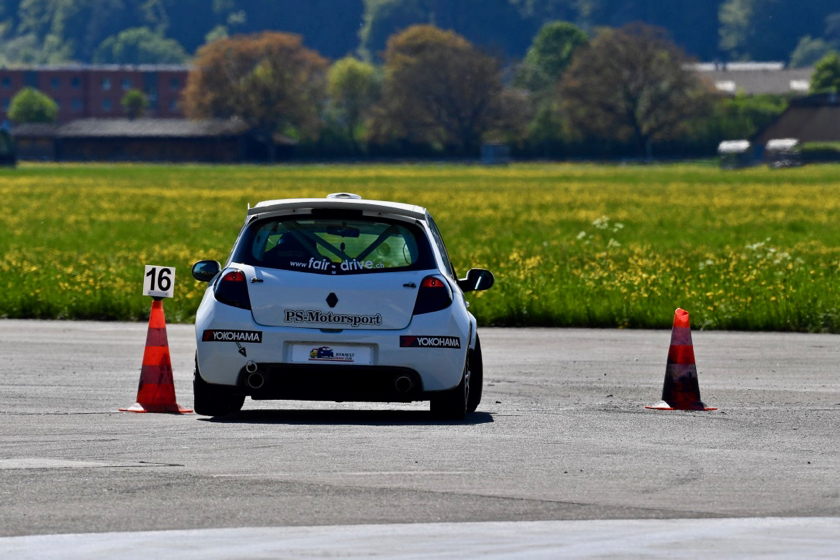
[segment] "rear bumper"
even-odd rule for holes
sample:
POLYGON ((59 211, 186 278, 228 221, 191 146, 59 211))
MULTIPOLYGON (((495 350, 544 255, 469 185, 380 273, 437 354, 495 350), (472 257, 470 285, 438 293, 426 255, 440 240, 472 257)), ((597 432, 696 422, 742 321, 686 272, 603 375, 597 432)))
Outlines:
POLYGON ((197 359, 202 378, 209 383, 240 388, 256 399, 344 400, 361 401, 399 401, 426 400, 431 392, 447 390, 457 386, 461 379, 472 332, 471 317, 465 310, 456 308, 415 316, 407 328, 398 330, 350 329, 335 330, 311 328, 262 326, 254 321, 250 311, 219 304, 208 291, 196 316, 197 359), (317 351, 324 347, 360 348, 371 358, 369 364, 323 363, 317 351), (414 381, 411 395, 394 392, 394 375, 408 371, 414 381), (244 375, 255 366, 265 377, 265 388, 248 388, 244 375), (449 341, 457 340, 457 348, 452 345, 407 344, 406 337, 413 339, 420 337, 432 337, 449 341), (301 348, 307 354, 314 351, 315 361, 301 360, 301 348), (208 337, 206 331, 222 331, 226 336, 208 337))
POLYGON ((408 368, 381 366, 343 366, 339 368, 321 365, 272 363, 253 364, 250 372, 244 369, 239 372, 238 390, 256 400, 271 400, 275 399, 386 402, 408 402, 428 399, 424 392, 421 377, 416 371, 408 368))

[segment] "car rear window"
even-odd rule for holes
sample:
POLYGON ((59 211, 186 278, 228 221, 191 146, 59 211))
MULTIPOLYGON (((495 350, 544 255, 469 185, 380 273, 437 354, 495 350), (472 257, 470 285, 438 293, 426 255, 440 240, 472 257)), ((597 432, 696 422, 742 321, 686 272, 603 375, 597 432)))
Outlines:
POLYGON ((256 266, 318 274, 341 275, 429 269, 434 268, 434 260, 426 237, 421 229, 410 223, 378 218, 356 217, 350 219, 308 215, 293 217, 278 217, 259 220, 249 225, 241 237, 234 253, 234 261, 256 266))

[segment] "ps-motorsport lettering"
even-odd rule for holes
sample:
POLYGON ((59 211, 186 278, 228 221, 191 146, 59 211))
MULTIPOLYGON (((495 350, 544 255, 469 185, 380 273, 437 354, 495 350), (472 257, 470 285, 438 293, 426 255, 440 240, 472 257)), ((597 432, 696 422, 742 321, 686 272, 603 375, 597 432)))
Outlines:
POLYGON ((286 323, 303 323, 344 324, 353 327, 357 327, 361 325, 382 325, 382 318, 381 314, 365 316, 358 315, 338 314, 316 310, 285 310, 284 315, 286 323))
POLYGON ((465 294, 490 288, 495 281, 490 271, 472 268, 463 279, 458 277, 448 255, 441 233, 427 209, 409 204, 364 199, 350 193, 336 193, 325 198, 268 200, 251 207, 226 263, 203 259, 193 266, 193 277, 208 284, 196 316, 197 349, 194 382, 195 410, 200 414, 219 416, 241 410, 247 397, 255 400, 278 399, 389 402, 429 401, 432 414, 440 418, 460 420, 479 406, 483 388, 483 360, 475 317, 469 312, 465 294))

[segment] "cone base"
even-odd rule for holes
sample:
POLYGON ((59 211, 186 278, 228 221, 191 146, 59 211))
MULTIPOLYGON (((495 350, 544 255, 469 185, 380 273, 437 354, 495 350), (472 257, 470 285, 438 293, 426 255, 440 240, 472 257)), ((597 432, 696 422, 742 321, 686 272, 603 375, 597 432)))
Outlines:
POLYGON ((665 401, 662 401, 654 405, 645 406, 645 409, 660 410, 676 410, 699 411, 715 411, 719 408, 711 407, 707 407, 704 403, 700 402, 684 406, 675 407, 665 401))
POLYGON ((194 410, 183 407, 177 403, 162 405, 155 405, 137 403, 127 408, 121 408, 118 410, 123 412, 146 413, 162 413, 185 414, 194 412, 194 410))

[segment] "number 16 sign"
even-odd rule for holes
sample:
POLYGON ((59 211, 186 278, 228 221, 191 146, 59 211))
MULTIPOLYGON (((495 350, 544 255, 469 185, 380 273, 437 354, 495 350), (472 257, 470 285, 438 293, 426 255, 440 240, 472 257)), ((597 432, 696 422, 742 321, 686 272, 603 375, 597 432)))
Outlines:
POLYGON ((145 265, 145 274, 143 288, 143 295, 159 298, 165 297, 169 298, 173 297, 175 278, 175 268, 152 265, 145 265))

